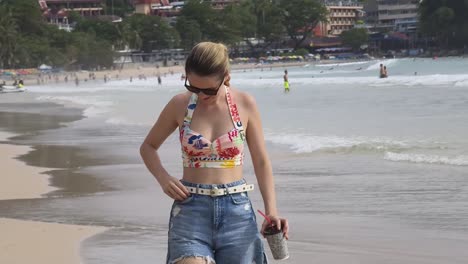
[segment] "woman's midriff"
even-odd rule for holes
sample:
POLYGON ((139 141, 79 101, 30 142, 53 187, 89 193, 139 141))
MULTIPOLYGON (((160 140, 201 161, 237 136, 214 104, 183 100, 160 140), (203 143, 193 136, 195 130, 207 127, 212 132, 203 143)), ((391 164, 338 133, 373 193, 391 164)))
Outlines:
POLYGON ((183 180, 194 183, 205 184, 224 184, 234 182, 243 179, 242 166, 236 166, 238 167, 228 169, 212 168, 184 168, 183 173, 183 180))

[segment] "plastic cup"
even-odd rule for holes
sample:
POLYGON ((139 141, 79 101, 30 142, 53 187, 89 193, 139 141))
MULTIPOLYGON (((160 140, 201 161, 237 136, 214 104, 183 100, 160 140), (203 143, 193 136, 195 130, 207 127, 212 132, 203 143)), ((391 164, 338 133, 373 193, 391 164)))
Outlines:
POLYGON ((272 255, 275 260, 284 260, 289 258, 289 253, 287 244, 287 240, 284 237, 282 230, 278 230, 276 226, 271 226, 267 228, 266 227, 264 234, 268 242, 272 255))

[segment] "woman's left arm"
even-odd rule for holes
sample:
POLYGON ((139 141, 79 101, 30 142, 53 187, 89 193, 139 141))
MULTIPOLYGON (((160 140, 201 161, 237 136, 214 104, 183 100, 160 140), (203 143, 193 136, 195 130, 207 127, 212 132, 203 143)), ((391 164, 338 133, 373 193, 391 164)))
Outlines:
MULTIPOLYGON (((278 229, 283 229, 283 232, 286 238, 288 238, 288 223, 286 219, 279 217, 276 202, 275 186, 271 163, 266 149, 262 126, 260 115, 254 98, 252 96, 245 94, 244 97, 244 105, 248 115, 248 119, 246 129, 246 136, 248 145, 260 191, 262 195, 266 215, 274 222, 278 229)), ((264 221, 262 227, 261 233, 263 233, 269 222, 264 221)))

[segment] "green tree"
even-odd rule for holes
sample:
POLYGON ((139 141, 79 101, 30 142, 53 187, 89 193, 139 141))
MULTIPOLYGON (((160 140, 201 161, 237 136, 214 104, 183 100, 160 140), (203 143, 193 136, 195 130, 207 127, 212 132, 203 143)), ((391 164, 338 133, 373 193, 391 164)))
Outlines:
POLYGON ((88 22, 76 16, 75 22, 81 23, 78 31, 70 33, 59 29, 55 26, 46 24, 43 18, 37 0, 0 0, 0 67, 22 68, 31 67, 36 67, 43 63, 59 67, 77 63, 84 68, 94 68, 98 66, 110 67, 113 62, 112 42, 118 42, 121 35, 113 24, 97 21, 88 22))
POLYGON ((1 4, 0 7, 0 68, 9 67, 12 65, 15 52, 16 48, 17 34, 18 34, 17 29, 17 25, 14 19, 11 14, 11 12, 5 4, 1 4))
MULTIPOLYGON (((250 49, 252 54, 263 54, 273 43, 281 40, 285 31, 283 24, 282 17, 283 11, 276 1, 266 0, 244 0, 239 3, 230 5, 220 12, 211 16, 207 15, 214 22, 216 26, 211 26, 210 33, 203 35, 228 44, 236 50, 241 42, 245 42, 250 49)), ((203 32, 203 27, 201 23, 200 26, 203 32)))
POLYGON ((124 17, 129 13, 134 10, 131 3, 131 0, 106 0, 105 11, 106 9, 106 14, 111 15, 113 15, 112 14, 117 16, 124 17))
POLYGON ((11 15, 15 20, 18 26, 18 31, 24 34, 42 34, 42 28, 45 24, 41 11, 40 12, 38 1, 34 0, 3 0, 1 3, 11 8, 11 15))
POLYGON ((468 15, 468 0, 424 0, 419 4, 420 32, 426 36, 434 38, 438 43, 439 46, 444 48, 457 47, 463 47, 468 41, 468 15))
POLYGON ((180 17, 183 17, 187 20, 192 21, 196 21, 199 26, 201 34, 201 40, 215 40, 219 38, 216 33, 219 32, 219 27, 218 23, 217 15, 216 11, 212 7, 210 1, 189 0, 185 2, 184 7, 181 12, 180 17))
POLYGON ((69 23, 76 23, 74 24, 82 22, 85 18, 82 17, 78 12, 74 11, 69 11, 68 14, 68 19, 69 23))
MULTIPOLYGON (((255 10, 255 5, 249 0, 244 0, 239 3, 231 4, 220 10, 214 10, 208 1, 188 0, 177 21, 176 28, 181 37, 182 47, 186 48, 190 48, 198 42, 205 40, 217 41, 222 42, 232 47, 237 46, 242 40, 250 41, 257 36, 257 31, 265 35, 275 27, 271 24, 262 31, 257 29, 257 20, 255 10)), ((253 41, 249 44, 255 45, 253 41)))
POLYGON ((368 36, 367 29, 361 28, 354 28, 347 31, 342 32, 340 36, 343 42, 346 46, 350 46, 353 50, 358 51, 362 45, 366 44, 368 41, 368 36))
POLYGON ((197 21, 182 16, 178 18, 176 25, 176 30, 179 32, 181 40, 181 44, 184 49, 189 49, 192 47, 201 40, 202 36, 200 26, 197 21))
POLYGON ((127 47, 131 49, 141 50, 142 46, 142 40, 137 30, 131 27, 130 23, 119 23, 117 27, 120 36, 119 41, 115 44, 117 45, 116 49, 124 49, 127 47))
POLYGON ((73 48, 68 51, 73 52, 75 48, 78 52, 77 54, 73 54, 76 56, 75 63, 82 68, 91 69, 97 68, 99 66, 108 67, 112 66, 114 54, 111 48, 111 44, 90 34, 82 32, 73 32, 73 48))
POLYGON ((177 32, 174 28, 170 27, 168 23, 160 17, 156 16, 148 16, 140 14, 136 14, 132 16, 125 19, 122 23, 128 23, 131 29, 135 30, 138 34, 139 38, 141 38, 141 45, 142 49, 146 52, 150 52, 157 49, 173 48, 178 46, 180 41, 180 37, 177 32))
POLYGON ((315 0, 280 0, 280 6, 283 10, 283 23, 290 38, 295 42, 295 50, 302 45, 305 39, 311 36, 314 29, 318 23, 327 21, 327 16, 328 12, 326 8, 322 3, 315 0))
POLYGON ((249 6, 244 3, 240 4, 232 4, 225 7, 220 13, 218 17, 219 21, 218 23, 220 31, 220 37, 221 41, 231 46, 235 46, 244 39, 254 37, 255 35, 255 28, 251 25, 255 25, 256 21, 254 14, 250 12, 249 6))
MULTIPOLYGON (((258 31, 256 27, 257 23, 257 19, 256 15, 253 11, 253 8, 250 0, 245 0, 235 7, 238 7, 231 12, 237 12, 237 16, 233 16, 232 19, 238 21, 237 27, 240 32, 242 39, 246 39, 251 38, 256 36, 258 31)), ((271 26, 275 28, 275 24, 272 23, 271 26)))
POLYGON ((50 47, 47 39, 45 38, 29 35, 20 35, 17 41, 18 47, 15 53, 15 61, 14 66, 15 68, 30 67, 37 67, 41 63, 51 64, 48 56, 49 54, 50 47))
POLYGON ((265 47, 269 46, 273 42, 281 38, 284 31, 284 26, 282 22, 282 14, 283 10, 276 4, 268 0, 254 0, 254 12, 257 18, 257 29, 256 36, 261 39, 267 44, 263 46, 265 47))
POLYGON ((117 43, 121 37, 118 29, 115 23, 99 20, 84 19, 78 23, 75 27, 75 31, 87 32, 95 35, 99 38, 103 40, 107 41, 111 43, 117 43))

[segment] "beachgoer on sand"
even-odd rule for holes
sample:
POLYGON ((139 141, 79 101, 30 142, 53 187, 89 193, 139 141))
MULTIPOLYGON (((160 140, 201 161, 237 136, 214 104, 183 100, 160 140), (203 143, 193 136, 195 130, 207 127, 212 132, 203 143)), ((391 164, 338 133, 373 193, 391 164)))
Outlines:
POLYGON ((274 178, 264 139, 260 117, 256 103, 252 96, 241 90, 231 87, 228 51, 224 44, 210 42, 201 42, 192 49, 186 61, 185 68, 186 75, 185 86, 188 91, 176 95, 168 102, 139 149, 145 165, 158 182, 166 195, 173 200, 169 223, 167 263, 215 263, 219 264, 236 263, 267 263, 261 234, 269 224, 264 220, 260 233, 257 227, 256 219, 248 193, 254 189, 254 185, 247 183, 243 176, 244 146, 247 141, 259 188, 263 199, 266 214, 283 233, 288 238, 288 223, 286 219, 279 216, 276 203, 274 178), (181 145, 183 170, 182 179, 172 176, 162 164, 158 150, 163 143, 178 127, 181 145))

